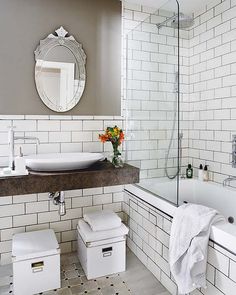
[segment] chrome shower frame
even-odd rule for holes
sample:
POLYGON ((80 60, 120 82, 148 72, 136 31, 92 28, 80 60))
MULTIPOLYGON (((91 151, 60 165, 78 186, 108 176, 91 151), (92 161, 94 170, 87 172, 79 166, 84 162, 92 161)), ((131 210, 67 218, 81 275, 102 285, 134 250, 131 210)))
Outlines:
MULTIPOLYGON (((179 138, 180 130, 180 27, 179 23, 180 11, 180 6, 178 0, 176 0, 178 12, 177 19, 178 20, 177 27, 178 47, 177 51, 178 59, 177 68, 178 74, 177 79, 178 77, 177 84, 177 90, 178 88, 177 97, 177 109, 178 113, 177 118, 177 128, 178 136, 179 138)), ((180 159, 180 148, 182 152, 182 141, 178 140, 178 150, 177 165, 178 169, 177 178, 177 207, 179 204, 179 187, 180 175, 182 159, 180 159)))
POLYGON ((182 147, 183 133, 180 133, 180 40, 179 36, 180 26, 180 16, 184 16, 180 13, 180 6, 178 0, 176 0, 177 6, 177 10, 178 8, 177 14, 167 19, 163 22, 159 24, 157 24, 157 28, 160 29, 163 25, 172 20, 176 19, 177 21, 177 37, 178 41, 177 48, 177 53, 178 59, 177 66, 177 70, 175 78, 175 82, 174 93, 176 93, 176 108, 174 117, 172 133, 167 153, 165 161, 165 173, 168 178, 172 180, 176 178, 177 179, 176 186, 177 184, 176 190, 177 188, 177 207, 179 204, 179 184, 181 171, 182 159, 182 147), (178 136, 177 145, 178 152, 177 157, 177 169, 176 173, 172 176, 169 175, 168 172, 167 164, 168 160, 168 155, 170 151, 171 145, 173 140, 174 130, 177 122, 177 132, 178 136))

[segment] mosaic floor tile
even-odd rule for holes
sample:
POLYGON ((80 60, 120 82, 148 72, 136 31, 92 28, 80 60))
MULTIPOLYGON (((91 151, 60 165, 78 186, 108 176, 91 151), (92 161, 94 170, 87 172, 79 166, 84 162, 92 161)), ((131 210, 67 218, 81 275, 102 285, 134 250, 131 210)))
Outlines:
MULTIPOLYGON (((92 280, 87 280, 87 279, 75 253, 66 254, 61 256, 61 288, 57 290, 54 290, 37 294, 38 295, 163 295, 170 295, 166 290, 135 256, 128 249, 127 254, 127 271, 119 274, 115 274, 92 280)), ((0 295, 13 295, 12 276, 8 275, 0 279, 0 281, 3 286, 0 285, 0 295)))
POLYGON ((84 282, 83 281, 81 278, 82 277, 76 277, 78 278, 73 278, 66 281, 67 283, 67 285, 74 286, 78 285, 84 282))

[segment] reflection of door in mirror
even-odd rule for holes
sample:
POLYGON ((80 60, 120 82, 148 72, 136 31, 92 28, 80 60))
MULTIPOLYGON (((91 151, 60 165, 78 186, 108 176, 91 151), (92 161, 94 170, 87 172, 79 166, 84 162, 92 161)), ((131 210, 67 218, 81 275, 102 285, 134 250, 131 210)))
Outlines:
POLYGON ((60 62, 44 61, 38 60, 36 66, 38 66, 40 71, 40 77, 45 94, 51 102, 57 105, 61 106, 61 108, 65 109, 68 103, 73 99, 78 87, 76 84, 74 79, 75 65, 74 63, 64 63, 60 62))

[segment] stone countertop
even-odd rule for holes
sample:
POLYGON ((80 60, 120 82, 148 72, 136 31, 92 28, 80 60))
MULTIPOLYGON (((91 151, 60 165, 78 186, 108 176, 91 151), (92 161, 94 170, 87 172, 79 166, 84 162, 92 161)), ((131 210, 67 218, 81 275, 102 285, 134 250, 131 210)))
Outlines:
POLYGON ((6 196, 28 194, 61 191, 108 186, 130 184, 139 182, 139 169, 126 163, 123 168, 115 168, 110 162, 102 161, 104 162, 99 162, 87 169, 70 171, 56 172, 38 172, 30 171, 29 175, 23 176, 8 177, 0 178, 0 196, 6 196))

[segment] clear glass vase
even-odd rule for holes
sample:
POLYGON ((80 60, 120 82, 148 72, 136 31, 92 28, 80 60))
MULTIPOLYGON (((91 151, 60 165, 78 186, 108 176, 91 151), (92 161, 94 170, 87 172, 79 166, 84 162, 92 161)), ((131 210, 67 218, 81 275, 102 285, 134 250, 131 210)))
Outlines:
POLYGON ((113 145, 113 150, 112 161, 111 161, 115 168, 121 168, 125 165, 124 164, 121 154, 118 149, 118 147, 113 145))

